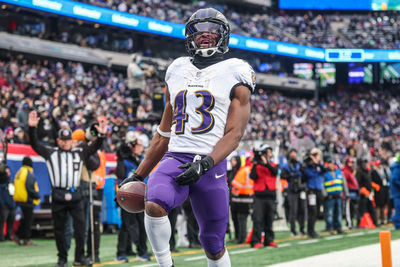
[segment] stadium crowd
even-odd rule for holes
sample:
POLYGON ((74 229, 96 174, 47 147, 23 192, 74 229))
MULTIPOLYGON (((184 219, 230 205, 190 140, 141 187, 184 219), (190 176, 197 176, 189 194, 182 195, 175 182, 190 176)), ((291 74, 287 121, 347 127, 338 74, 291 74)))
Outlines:
MULTIPOLYGON (((90 126, 101 115, 106 115, 111 125, 108 132, 106 151, 115 151, 115 147, 125 135, 128 129, 134 129, 132 124, 134 120, 146 119, 151 113, 152 109, 151 92, 158 83, 157 78, 147 78, 147 86, 141 96, 141 103, 136 114, 132 114, 132 108, 125 78, 126 74, 113 72, 110 68, 104 68, 96 66, 85 67, 80 63, 70 62, 64 63, 46 60, 28 61, 21 55, 7 57, 0 61, 1 114, 0 127, 7 135, 12 143, 27 143, 27 123, 29 110, 36 109, 42 119, 39 128, 41 141, 47 144, 54 144, 59 128, 69 128, 73 130, 90 126)), ((153 126, 149 123, 137 124, 137 131, 151 131, 153 126)))
POLYGON ((399 122, 399 96, 393 96, 388 91, 365 90, 360 92, 343 91, 334 96, 328 97, 317 102, 313 99, 298 99, 285 97, 278 93, 253 95, 252 103, 253 113, 244 139, 251 140, 260 138, 268 140, 277 139, 286 147, 294 146, 299 149, 305 150, 310 149, 314 146, 318 146, 322 150, 342 156, 350 155, 359 157, 370 148, 377 153, 385 153, 381 151, 392 150, 396 148, 397 137, 400 133, 399 122))
MULTIPOLYGON (((101 115, 107 116, 111 124, 108 137, 108 151, 113 151, 129 129, 137 129, 150 136, 154 127, 150 122, 136 122, 147 119, 152 115, 152 92, 161 85, 158 77, 148 77, 137 114, 133 114, 127 86, 126 74, 115 72, 111 68, 95 66, 84 66, 80 63, 72 62, 63 63, 49 60, 28 61, 23 55, 9 56, 0 61, 1 116, 0 121, 0 128, 12 137, 12 142, 27 142, 23 134, 27 129, 27 113, 35 108, 43 118, 43 128, 42 141, 54 145, 57 129, 67 127, 73 130, 80 128, 86 128, 101 115)), ((313 99, 299 99, 286 97, 278 93, 269 94, 261 93, 252 95, 252 116, 243 140, 268 140, 279 139, 283 147, 295 146, 304 150, 317 146, 324 150, 343 156, 349 155, 358 156, 367 148, 374 149, 376 153, 385 150, 395 148, 396 137, 400 132, 399 96, 392 96, 389 92, 369 90, 354 93, 344 90, 336 95, 325 98, 317 102, 313 99), (354 154, 352 148, 359 154, 354 154)))
MULTIPOLYGON (((221 10, 229 19, 233 33, 272 40, 326 48, 365 48, 398 49, 400 45, 400 37, 397 30, 400 18, 396 12, 382 12, 363 14, 325 14, 313 11, 298 13, 289 13, 282 10, 278 11, 268 10, 262 12, 249 9, 245 10, 225 5, 214 6, 221 10)), ((132 52, 136 45, 136 40, 127 32, 118 30, 118 32, 101 29, 99 25, 95 27, 77 27, 76 23, 70 23, 61 17, 58 22, 28 15, 22 21, 18 21, 18 16, 14 18, 3 17, 0 21, 0 29, 16 34, 27 35, 67 43, 73 43, 85 47, 92 47, 124 52, 132 52)), ((93 1, 89 0, 84 2, 121 11, 178 23, 185 23, 194 10, 205 6, 207 2, 201 1, 195 2, 191 5, 184 4, 173 1, 93 1)), ((151 50, 146 46, 146 53, 151 54, 151 50)))
MULTIPOLYGON (((221 10, 233 24, 232 32, 267 39, 286 42, 292 42, 304 45, 328 48, 350 48, 354 47, 365 48, 398 49, 400 38, 397 29, 400 17, 397 13, 384 12, 352 15, 324 14, 310 11, 296 14, 287 14, 283 11, 277 12, 269 10, 262 12, 250 10, 244 11, 231 6, 223 5, 215 5, 216 8, 221 10), (336 22, 340 22, 339 30, 344 36, 336 35, 331 24, 336 22)), ((116 0, 112 1, 82 0, 83 2, 116 10, 178 23, 185 23, 193 11, 203 7, 207 5, 206 1, 195 1, 190 5, 172 1, 161 1, 157 0, 137 1, 116 0)))

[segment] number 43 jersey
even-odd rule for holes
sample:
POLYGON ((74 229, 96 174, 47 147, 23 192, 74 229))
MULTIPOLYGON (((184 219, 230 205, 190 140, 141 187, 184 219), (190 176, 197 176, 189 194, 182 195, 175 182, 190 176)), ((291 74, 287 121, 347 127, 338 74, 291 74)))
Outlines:
POLYGON ((168 68, 166 74, 166 81, 170 95, 170 101, 173 108, 173 120, 171 130, 171 138, 169 144, 169 151, 206 155, 211 152, 216 144, 225 134, 225 128, 231 101, 233 94, 233 89, 240 85, 244 85, 253 91, 255 86, 255 75, 253 70, 249 64, 242 60, 234 58, 228 59, 214 64, 203 69, 199 69, 192 64, 190 57, 182 57, 175 60, 168 68))

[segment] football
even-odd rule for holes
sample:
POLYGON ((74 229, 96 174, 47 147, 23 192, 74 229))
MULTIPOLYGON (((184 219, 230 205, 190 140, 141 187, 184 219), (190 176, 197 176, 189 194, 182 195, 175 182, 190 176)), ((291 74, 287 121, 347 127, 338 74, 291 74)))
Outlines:
POLYGON ((121 208, 122 208, 128 212, 132 213, 136 213, 143 212, 145 206, 144 201, 146 188, 146 184, 142 182, 138 181, 134 181, 124 184, 117 192, 117 201, 121 208))

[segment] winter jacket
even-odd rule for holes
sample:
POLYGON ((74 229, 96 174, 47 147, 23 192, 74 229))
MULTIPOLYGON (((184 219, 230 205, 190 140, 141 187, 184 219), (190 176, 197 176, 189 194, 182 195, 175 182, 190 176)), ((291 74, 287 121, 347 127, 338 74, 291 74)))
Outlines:
POLYGON ((324 178, 325 168, 323 165, 315 164, 307 164, 305 168, 303 174, 304 175, 308 190, 309 189, 323 191, 324 187, 323 182, 324 184, 324 178))
POLYGON ((342 172, 346 179, 347 183, 349 189, 354 190, 358 190, 359 188, 359 184, 353 170, 349 166, 345 165, 342 170, 342 172))
POLYGON ((29 166, 23 165, 17 173, 14 180, 15 192, 13 197, 15 202, 19 204, 33 206, 39 204, 40 198, 39 189, 35 178, 33 174, 33 169, 29 166))
POLYGON ((297 193, 305 189, 305 185, 302 180, 303 180, 302 166, 301 163, 296 161, 297 162, 288 162, 283 164, 281 170, 282 170, 281 177, 282 179, 286 179, 288 183, 288 187, 291 192, 297 193))
POLYGON ((250 173, 250 177, 254 182, 254 192, 255 196, 264 197, 269 197, 276 198, 276 177, 278 169, 276 164, 272 163, 265 164, 267 165, 259 164, 254 164, 250 173))

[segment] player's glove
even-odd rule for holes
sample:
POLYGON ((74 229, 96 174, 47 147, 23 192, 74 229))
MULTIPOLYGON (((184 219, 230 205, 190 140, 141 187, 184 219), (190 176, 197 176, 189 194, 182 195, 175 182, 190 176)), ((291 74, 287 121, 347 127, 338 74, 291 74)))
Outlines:
POLYGON ((139 175, 135 173, 132 173, 129 177, 125 178, 118 186, 119 188, 123 186, 124 184, 135 181, 143 181, 143 178, 139 175))
POLYGON ((193 162, 187 163, 179 166, 178 168, 185 169, 186 169, 184 172, 179 175, 176 179, 176 183, 182 186, 189 185, 191 185, 197 182, 204 173, 211 169, 214 165, 214 161, 212 157, 208 156, 207 155, 204 159, 193 162))

